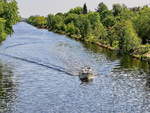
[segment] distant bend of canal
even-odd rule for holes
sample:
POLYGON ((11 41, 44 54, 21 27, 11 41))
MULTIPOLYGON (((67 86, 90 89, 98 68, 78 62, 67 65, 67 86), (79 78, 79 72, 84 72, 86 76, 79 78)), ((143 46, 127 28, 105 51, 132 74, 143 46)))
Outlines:
POLYGON ((26 23, 20 22, 14 26, 14 34, 8 37, 0 46, 0 113, 150 113, 150 66, 146 62, 142 62, 138 60, 131 58, 128 56, 119 56, 115 53, 102 48, 97 47, 91 44, 82 44, 82 43, 69 38, 63 35, 59 35, 42 29, 38 29, 26 23), (80 70, 83 66, 89 66, 93 69, 97 76, 94 79, 94 80, 88 83, 82 83, 77 75, 80 70))

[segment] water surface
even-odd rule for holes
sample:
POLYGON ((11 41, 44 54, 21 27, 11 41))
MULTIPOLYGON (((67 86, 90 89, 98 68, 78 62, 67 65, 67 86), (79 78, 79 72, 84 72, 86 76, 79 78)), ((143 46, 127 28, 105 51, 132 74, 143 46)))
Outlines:
POLYGON ((69 38, 65 36, 53 33, 46 30, 38 29, 28 24, 21 22, 14 26, 15 33, 2 43, 0 47, 0 113, 150 113, 150 76, 149 72, 150 68, 146 62, 142 62, 138 60, 130 58, 129 56, 119 56, 115 53, 95 46, 90 44, 83 44, 69 38), (79 79, 77 75, 79 71, 82 67, 87 65, 90 66, 94 71, 97 76, 96 76, 92 82, 86 83, 82 83, 79 79))

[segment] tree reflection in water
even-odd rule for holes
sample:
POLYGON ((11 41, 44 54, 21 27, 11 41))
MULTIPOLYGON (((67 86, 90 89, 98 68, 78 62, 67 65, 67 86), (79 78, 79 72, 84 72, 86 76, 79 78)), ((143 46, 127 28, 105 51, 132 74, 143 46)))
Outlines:
POLYGON ((16 96, 16 87, 14 82, 13 81, 13 74, 11 70, 8 66, 3 64, 0 62, 0 113, 9 112, 13 111, 12 110, 12 105, 16 97, 15 94, 16 96))

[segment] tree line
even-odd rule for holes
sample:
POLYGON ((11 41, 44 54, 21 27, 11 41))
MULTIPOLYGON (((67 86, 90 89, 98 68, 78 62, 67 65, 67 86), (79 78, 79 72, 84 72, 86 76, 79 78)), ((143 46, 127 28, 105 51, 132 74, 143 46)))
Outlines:
POLYGON ((1 42, 6 39, 7 35, 12 34, 13 32, 13 28, 12 26, 17 23, 20 19, 19 13, 18 10, 17 2, 14 0, 0 0, 0 42, 1 42))
POLYGON ((130 53, 134 52, 137 48, 141 47, 141 45, 145 45, 150 43, 150 8, 147 6, 141 7, 127 8, 127 6, 119 4, 114 4, 112 9, 108 9, 108 7, 102 2, 103 3, 99 3, 97 9, 94 11, 89 11, 85 3, 83 7, 78 7, 70 9, 68 12, 64 13, 50 14, 46 17, 40 16, 32 16, 27 19, 27 22, 35 26, 41 27, 42 28, 46 28, 50 30, 58 33, 62 33, 74 38, 76 38, 80 40, 89 42, 100 43, 119 50, 124 53, 130 53))

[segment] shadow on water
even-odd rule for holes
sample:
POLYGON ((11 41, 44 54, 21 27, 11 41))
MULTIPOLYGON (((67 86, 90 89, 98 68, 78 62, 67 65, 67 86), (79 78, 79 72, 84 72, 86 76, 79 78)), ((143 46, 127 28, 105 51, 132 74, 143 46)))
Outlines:
POLYGON ((0 113, 10 112, 13 111, 12 108, 13 102, 15 101, 16 95, 16 84, 14 82, 12 76, 13 78, 13 74, 11 70, 8 66, 3 64, 0 62, 0 113))
POLYGON ((108 60, 114 61, 119 59, 120 61, 118 68, 125 69, 137 70, 139 69, 147 73, 150 73, 150 64, 149 66, 148 62, 139 60, 131 57, 132 56, 126 55, 120 55, 116 53, 118 52, 113 51, 103 48, 96 46, 98 45, 88 44, 84 44, 85 47, 90 51, 98 54, 99 53, 105 55, 105 56, 107 59, 108 60))

